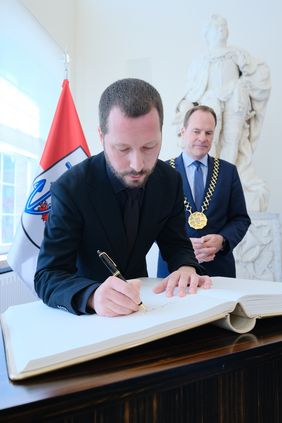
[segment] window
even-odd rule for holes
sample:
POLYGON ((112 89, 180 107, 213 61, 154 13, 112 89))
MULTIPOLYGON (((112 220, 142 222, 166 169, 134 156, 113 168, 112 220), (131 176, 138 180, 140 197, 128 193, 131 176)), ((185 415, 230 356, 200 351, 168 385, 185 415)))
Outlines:
POLYGON ((32 182, 38 167, 44 143, 47 137, 60 93, 64 73, 63 52, 45 30, 23 5, 19 0, 1 0, 0 5, 0 255, 6 254, 12 244, 16 229, 32 186, 32 182))
POLYGON ((12 243, 16 228, 18 222, 25 204, 39 158, 35 151, 34 145, 39 143, 39 110, 37 106, 33 101, 10 82, 0 77, 0 183, 0 254, 6 253, 12 243))
POLYGON ((16 228, 27 199, 32 182, 33 175, 37 166, 38 160, 33 159, 22 154, 15 154, 13 153, 7 154, 0 152, 0 226, 0 254, 5 254, 12 243, 16 228))

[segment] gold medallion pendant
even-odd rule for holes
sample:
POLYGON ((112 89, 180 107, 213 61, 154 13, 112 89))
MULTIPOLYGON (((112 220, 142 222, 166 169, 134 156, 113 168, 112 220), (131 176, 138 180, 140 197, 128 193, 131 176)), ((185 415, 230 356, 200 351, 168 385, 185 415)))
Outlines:
POLYGON ((191 213, 188 219, 188 225, 194 229, 200 229, 204 228, 207 224, 207 218, 204 213, 200 212, 196 211, 198 212, 191 213))
MULTIPOLYGON (((220 160, 217 158, 214 159, 214 164, 212 176, 208 187, 206 190, 206 194, 201 207, 201 212, 198 211, 192 212, 192 207, 187 198, 184 195, 184 206, 186 211, 189 212, 188 223, 190 227, 196 230, 204 228, 208 224, 208 219, 204 213, 208 208, 216 186, 219 174, 220 160)), ((171 167, 176 168, 175 163, 175 159, 170 159, 169 163, 171 167)))

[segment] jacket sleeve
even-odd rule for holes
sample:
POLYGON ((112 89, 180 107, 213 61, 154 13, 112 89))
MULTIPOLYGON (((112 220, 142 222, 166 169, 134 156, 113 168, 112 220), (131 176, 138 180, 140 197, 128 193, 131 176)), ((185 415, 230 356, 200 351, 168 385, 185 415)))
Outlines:
POLYGON ((75 314, 87 313, 87 301, 92 292, 100 285, 100 282, 77 275, 76 260, 77 262, 77 253, 81 239, 83 223, 83 219, 75 201, 67 189, 66 184, 58 183, 54 183, 51 188, 52 194, 52 208, 46 224, 43 241, 40 249, 34 281, 35 290, 40 298, 49 306, 66 310, 75 314))
POLYGON ((233 170, 232 180, 232 184, 230 192, 230 196, 228 210, 228 214, 225 225, 222 228, 219 233, 227 240, 228 244, 227 253, 230 249, 232 251, 243 238, 245 235, 251 222, 250 218, 247 212, 245 199, 240 179, 238 173, 236 166, 232 166, 233 170))

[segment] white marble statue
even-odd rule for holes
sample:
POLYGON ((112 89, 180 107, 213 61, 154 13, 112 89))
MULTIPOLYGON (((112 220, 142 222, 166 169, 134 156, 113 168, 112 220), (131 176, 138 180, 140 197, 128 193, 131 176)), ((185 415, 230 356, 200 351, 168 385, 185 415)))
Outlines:
POLYGON ((236 277, 243 279, 253 279, 275 281, 282 283, 281 254, 280 221, 279 214, 274 213, 254 212, 249 214, 252 222, 248 230, 247 234, 234 250, 234 254, 236 265, 236 277))
POLYGON ((213 15, 205 30, 205 36, 208 48, 207 53, 192 62, 188 70, 186 94, 178 104, 174 123, 180 130, 185 113, 195 103, 208 105, 214 109, 218 117, 217 131, 214 138, 212 154, 237 165, 245 193, 248 210, 257 211, 263 211, 267 210, 269 193, 265 184, 256 174, 252 161, 254 152, 261 130, 267 102, 269 97, 271 88, 269 68, 265 63, 253 57, 247 52, 240 48, 227 46, 228 32, 227 21, 221 16, 213 15))

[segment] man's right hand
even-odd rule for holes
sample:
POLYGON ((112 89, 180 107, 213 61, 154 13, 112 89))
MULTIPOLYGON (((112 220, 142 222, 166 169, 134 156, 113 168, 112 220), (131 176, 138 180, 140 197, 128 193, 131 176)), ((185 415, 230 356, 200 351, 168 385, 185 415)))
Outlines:
POLYGON ((88 302, 88 306, 93 309, 99 315, 111 317, 130 314, 139 310, 140 296, 140 287, 141 281, 137 279, 130 280, 128 283, 114 276, 110 276, 105 282, 101 284, 89 298, 88 302))
POLYGON ((210 234, 197 238, 190 238, 194 251, 196 257, 199 263, 213 261, 217 253, 222 247, 223 240, 223 236, 218 234, 210 234))

